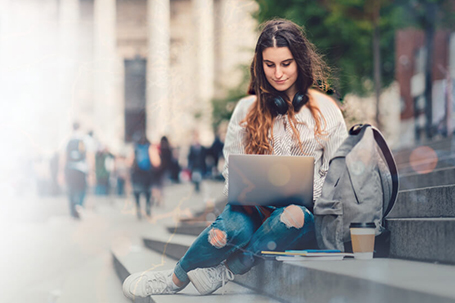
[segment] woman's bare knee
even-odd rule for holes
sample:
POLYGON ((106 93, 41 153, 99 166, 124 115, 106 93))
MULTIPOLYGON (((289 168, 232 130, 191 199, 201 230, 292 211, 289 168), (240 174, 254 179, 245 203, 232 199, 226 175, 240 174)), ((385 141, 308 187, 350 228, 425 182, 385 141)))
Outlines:
POLYGON ((216 228, 212 228, 209 232, 208 239, 209 243, 215 247, 217 248, 221 248, 225 246, 227 243, 227 236, 226 232, 222 231, 221 230, 216 228))
POLYGON ((281 215, 280 219, 286 226, 288 228, 294 227, 295 228, 302 228, 304 224, 304 213, 301 208, 295 205, 291 205, 287 207, 286 207, 281 215))

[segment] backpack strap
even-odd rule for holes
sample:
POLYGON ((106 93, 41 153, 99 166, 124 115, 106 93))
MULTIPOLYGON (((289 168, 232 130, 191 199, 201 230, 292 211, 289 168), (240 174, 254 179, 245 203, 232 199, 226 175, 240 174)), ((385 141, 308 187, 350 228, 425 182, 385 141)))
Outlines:
POLYGON ((383 218, 385 218, 391 210, 396 200, 398 192, 399 184, 399 178, 396 164, 392 154, 383 136, 378 129, 374 127, 369 124, 357 124, 352 126, 349 132, 350 135, 357 135, 361 133, 363 134, 362 130, 366 129, 367 127, 371 127, 373 131, 374 137, 376 142, 380 148, 384 156, 390 171, 392 180, 392 194, 387 208, 384 213, 383 218))

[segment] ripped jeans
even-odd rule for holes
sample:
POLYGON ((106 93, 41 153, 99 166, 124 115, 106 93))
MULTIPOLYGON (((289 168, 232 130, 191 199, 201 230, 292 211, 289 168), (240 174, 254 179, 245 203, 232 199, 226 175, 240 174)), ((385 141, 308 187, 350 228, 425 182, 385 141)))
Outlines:
POLYGON ((255 208, 245 208, 241 206, 227 205, 224 210, 212 224, 201 233, 175 267, 174 272, 178 279, 185 283, 189 281, 187 273, 194 269, 218 266, 225 259, 227 267, 235 274, 243 274, 253 267, 255 263, 261 256, 260 252, 264 250, 274 250, 281 251, 287 249, 297 249, 308 248, 309 243, 314 243, 314 220, 313 215, 306 207, 293 205, 276 208, 267 219, 263 222, 259 211, 255 208))

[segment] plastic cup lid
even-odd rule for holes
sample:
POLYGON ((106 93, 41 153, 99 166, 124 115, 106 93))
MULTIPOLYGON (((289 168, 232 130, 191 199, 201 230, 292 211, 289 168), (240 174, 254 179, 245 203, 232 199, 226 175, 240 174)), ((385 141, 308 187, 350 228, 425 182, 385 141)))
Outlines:
POLYGON ((376 226, 374 222, 365 222, 361 223, 357 222, 353 222, 350 224, 350 228, 376 228, 376 226))

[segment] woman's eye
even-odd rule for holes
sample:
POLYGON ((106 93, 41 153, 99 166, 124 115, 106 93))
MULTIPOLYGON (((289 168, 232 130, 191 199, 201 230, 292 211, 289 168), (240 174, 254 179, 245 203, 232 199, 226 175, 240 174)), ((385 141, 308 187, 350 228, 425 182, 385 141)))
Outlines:
POLYGON ((268 68, 269 67, 273 67, 275 65, 271 64, 266 64, 268 68))
POLYGON ((289 66, 291 63, 290 62, 288 63, 283 63, 282 65, 285 67, 289 66))

